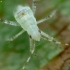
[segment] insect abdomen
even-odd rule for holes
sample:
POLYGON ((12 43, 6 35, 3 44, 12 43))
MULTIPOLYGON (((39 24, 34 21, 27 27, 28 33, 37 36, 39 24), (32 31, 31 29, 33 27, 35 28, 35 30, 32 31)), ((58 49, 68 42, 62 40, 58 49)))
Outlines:
POLYGON ((15 14, 14 12, 14 16, 16 20, 25 31, 27 31, 27 32, 32 38, 33 39, 37 41, 41 40, 40 39, 40 32, 37 30, 39 30, 36 23, 37 23, 32 11, 30 8, 31 7, 25 6, 26 7, 20 6, 19 5, 16 9, 15 14))

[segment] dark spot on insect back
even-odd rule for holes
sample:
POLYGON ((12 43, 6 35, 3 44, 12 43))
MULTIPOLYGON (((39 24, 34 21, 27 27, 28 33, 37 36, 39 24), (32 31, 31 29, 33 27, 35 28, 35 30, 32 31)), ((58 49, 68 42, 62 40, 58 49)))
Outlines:
POLYGON ((31 34, 29 37, 32 38, 31 34))
POLYGON ((41 31, 39 29, 38 31, 41 33, 41 31))
POLYGON ((26 14, 23 13, 20 15, 24 16, 26 14))

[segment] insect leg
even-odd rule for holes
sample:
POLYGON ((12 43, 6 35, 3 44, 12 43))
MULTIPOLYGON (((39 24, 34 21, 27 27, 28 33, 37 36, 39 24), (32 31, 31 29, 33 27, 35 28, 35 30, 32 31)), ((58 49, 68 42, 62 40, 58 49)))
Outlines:
POLYGON ((0 18, 0 22, 3 23, 15 26, 19 26, 20 25, 16 22, 10 21, 0 18))
POLYGON ((24 70, 26 67, 26 66, 30 60, 34 52, 35 48, 35 40, 30 39, 30 55, 27 59, 22 69, 24 70))
POLYGON ((35 15, 36 7, 36 2, 40 0, 33 0, 32 5, 32 10, 35 15))
POLYGON ((12 41, 22 34, 22 33, 26 32, 23 30, 21 31, 17 34, 11 38, 6 40, 7 41, 12 41))
POLYGON ((41 23, 47 20, 48 20, 54 16, 56 12, 56 10, 54 10, 50 15, 38 21, 37 20, 37 24, 41 23))
POLYGON ((69 44, 57 41, 52 37, 51 37, 47 34, 42 31, 41 32, 42 38, 51 42, 55 42, 57 44, 69 45, 69 44))

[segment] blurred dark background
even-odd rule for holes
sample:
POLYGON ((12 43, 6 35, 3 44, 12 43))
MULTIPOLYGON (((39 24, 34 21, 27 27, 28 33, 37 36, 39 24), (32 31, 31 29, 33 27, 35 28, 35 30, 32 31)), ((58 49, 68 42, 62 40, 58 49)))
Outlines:
MULTIPOLYGON (((45 17, 55 10, 57 10, 53 17, 46 21, 38 25, 39 28, 46 33, 50 35, 48 36, 52 36, 58 40, 62 42, 70 43, 70 0, 39 0, 41 1, 37 2, 37 9, 35 15, 37 21, 45 17)), ((17 38, 13 41, 11 42, 5 41, 5 40, 10 38, 14 36, 16 34, 22 30, 23 29, 19 26, 15 27, 15 26, 8 25, 1 23, 0 24, 0 70, 21 70, 23 66, 25 61, 26 61, 26 59, 30 54, 29 50, 30 48, 29 44, 30 44, 29 40, 29 36, 28 36, 27 32, 24 33, 17 38)), ((69 53, 70 49, 69 46, 59 45, 58 45, 55 43, 54 43, 41 39, 41 41, 40 42, 36 42, 36 49, 34 54, 27 66, 25 70, 42 70, 40 69, 45 70, 66 70, 62 67, 64 67, 65 61, 69 60, 70 56, 70 51, 69 53)), ((11 21, 15 21, 13 14, 14 7, 18 5, 26 5, 26 4, 30 6, 30 8, 32 4, 32 0, 0 0, 0 18, 6 19, 11 21)), ((68 68, 70 67, 70 65, 65 66, 68 68)))

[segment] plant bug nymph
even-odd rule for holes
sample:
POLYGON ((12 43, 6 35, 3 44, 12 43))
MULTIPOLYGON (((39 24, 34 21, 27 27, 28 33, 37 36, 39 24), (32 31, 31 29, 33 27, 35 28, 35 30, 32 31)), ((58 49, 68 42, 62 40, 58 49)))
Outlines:
POLYGON ((35 48, 35 41, 40 41, 41 37, 42 38, 51 42, 55 42, 56 44, 60 44, 69 45, 66 43, 64 43, 57 41, 52 37, 51 37, 47 34, 40 30, 37 25, 38 24, 47 20, 53 17, 56 11, 56 10, 51 13, 50 16, 48 16, 45 18, 38 21, 36 21, 36 18, 34 16, 36 9, 36 4, 37 0, 33 0, 32 6, 32 10, 29 6, 24 6, 18 5, 15 9, 13 14, 15 19, 16 19, 17 23, 15 22, 2 19, 0 19, 0 22, 2 22, 6 24, 9 24, 15 26, 20 26, 24 29, 23 30, 19 32, 19 33, 14 36, 13 37, 13 38, 6 40, 8 41, 12 41, 26 31, 27 31, 28 35, 29 33, 30 39, 30 55, 27 59, 25 64, 24 65, 22 69, 26 69, 25 68, 27 64, 30 60, 32 55, 33 55, 35 48))
POLYGON ((38 25, 37 27, 37 22, 34 16, 32 11, 29 6, 24 6, 24 7, 19 5, 16 9, 15 13, 14 11, 14 16, 16 20, 25 31, 27 31, 28 34, 31 35, 32 39, 34 39, 36 41, 40 41, 41 36, 39 30, 38 25))

